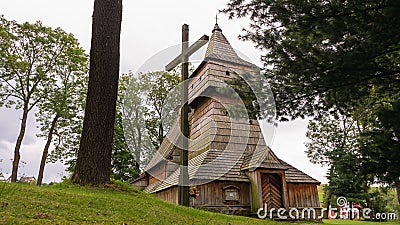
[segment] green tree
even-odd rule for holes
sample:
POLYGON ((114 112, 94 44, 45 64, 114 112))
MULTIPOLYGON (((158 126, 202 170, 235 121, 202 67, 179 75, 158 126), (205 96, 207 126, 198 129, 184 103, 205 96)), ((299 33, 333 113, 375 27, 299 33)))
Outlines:
POLYGON ((145 115, 147 110, 145 102, 143 98, 148 88, 146 83, 140 81, 140 78, 134 77, 132 73, 122 75, 119 89, 118 104, 117 103, 118 111, 122 117, 123 127, 120 128, 124 135, 124 141, 133 154, 134 158, 136 161, 135 168, 139 171, 144 162, 150 145, 145 123, 145 115))
POLYGON ((397 192, 397 199, 400 204, 400 169, 398 165, 400 165, 400 134, 400 125, 398 119, 400 116, 400 93, 390 95, 386 94, 387 88, 383 86, 379 87, 375 87, 371 89, 369 97, 364 99, 362 107, 355 111, 355 115, 362 123, 365 128, 361 134, 362 142, 360 149, 362 156, 367 160, 365 163, 365 168, 369 170, 369 173, 374 174, 379 182, 386 183, 390 185, 395 185, 397 192))
MULTIPOLYGON (((362 130, 357 121, 353 120, 350 116, 337 115, 336 117, 325 117, 315 121, 310 121, 306 135, 310 140, 306 144, 307 149, 306 154, 313 163, 329 167, 328 175, 329 185, 327 187, 328 193, 337 196, 345 196, 351 201, 361 202, 365 201, 370 205, 368 190, 369 185, 372 183, 374 177, 365 167, 365 160, 360 153, 360 133, 362 130)), ((327 196, 328 200, 331 197, 327 196)))
POLYGON ((75 62, 72 53, 80 50, 77 40, 72 35, 65 32, 61 28, 54 29, 45 26, 40 22, 19 24, 14 21, 8 21, 4 17, 0 17, 0 80, 0 105, 4 105, 7 107, 14 107, 22 110, 20 129, 15 146, 11 180, 13 182, 17 181, 18 167, 20 160, 20 149, 25 134, 28 115, 36 105, 51 94, 52 88, 56 82, 56 78, 60 69, 75 62))
POLYGON ((42 132, 37 136, 45 138, 46 142, 44 147, 37 181, 37 185, 41 185, 43 177, 45 165, 48 160, 54 161, 63 158, 64 154, 71 154, 66 151, 73 151, 77 149, 70 146, 70 139, 79 139, 81 129, 76 129, 76 127, 80 127, 83 120, 82 116, 83 114, 85 95, 87 91, 88 58, 83 49, 77 48, 65 55, 67 64, 56 68, 57 76, 57 82, 51 87, 52 89, 44 99, 38 103, 38 111, 36 114, 36 119, 40 126, 42 132), (48 158, 49 148, 52 143, 55 147, 52 157, 48 158))
POLYGON ((122 122, 122 114, 118 111, 115 124, 114 131, 114 136, 111 167, 111 176, 113 179, 120 180, 126 182, 131 181, 139 175, 140 171, 138 165, 140 161, 136 161, 126 142, 122 122))
MULTIPOLYGON (((176 72, 169 73, 161 71, 156 71, 143 74, 139 74, 135 76, 131 73, 122 76, 121 79, 120 95, 119 93, 120 103, 119 112, 121 112, 123 117, 124 131, 126 142, 133 153, 137 163, 137 169, 144 169, 144 166, 150 159, 155 150, 157 150, 169 129, 173 121, 175 115, 172 111, 176 110, 176 105, 170 102, 166 102, 168 95, 175 94, 174 88, 179 84, 180 78, 176 72)), ((179 100, 179 98, 169 98, 169 100, 179 100)))
POLYGON ((90 59, 89 79, 84 120, 82 134, 75 169, 72 178, 72 182, 82 185, 90 184, 92 185, 103 184, 110 181, 112 146, 115 120, 118 85, 120 58, 120 38, 122 15, 122 0, 113 1, 103 0, 95 0, 94 5, 90 59))
POLYGON ((59 161, 63 163, 67 166, 66 171, 73 174, 75 168, 77 155, 79 148, 80 139, 82 130, 83 116, 82 114, 76 114, 77 117, 72 120, 65 120, 59 121, 58 130, 53 136, 53 143, 54 147, 48 156, 48 162, 54 162, 59 161))
POLYGON ((152 142, 156 149, 160 146, 171 125, 172 125, 171 120, 174 119, 170 115, 168 110, 172 110, 168 106, 171 104, 166 103, 167 97, 175 87, 177 87, 180 82, 180 78, 177 72, 176 73, 177 69, 173 70, 175 71, 169 72, 160 71, 152 72, 141 75, 141 82, 146 83, 147 90, 145 90, 145 96, 144 96, 147 107, 146 126, 147 130, 152 142))
POLYGON ((300 1, 286 0, 282 1, 272 0, 265 1, 247 0, 231 0, 224 12, 229 14, 230 18, 250 16, 251 25, 240 38, 253 41, 256 47, 266 52, 262 57, 265 66, 266 76, 271 85, 276 98, 278 114, 281 120, 293 119, 299 117, 320 115, 330 111, 340 111, 345 112, 353 107, 357 100, 368 94, 368 89, 373 85, 390 84, 389 93, 393 94, 399 92, 399 73, 400 69, 399 56, 400 33, 397 28, 400 21, 400 5, 398 1, 394 0, 377 1, 373 0, 361 1, 300 1))

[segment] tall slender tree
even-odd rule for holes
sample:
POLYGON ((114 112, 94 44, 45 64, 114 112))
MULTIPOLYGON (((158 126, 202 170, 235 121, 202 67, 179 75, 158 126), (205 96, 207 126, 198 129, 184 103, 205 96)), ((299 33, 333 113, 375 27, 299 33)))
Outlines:
POLYGON ((95 0, 92 25, 92 33, 90 57, 89 81, 83 127, 76 165, 72 180, 75 183, 82 185, 88 184, 93 185, 103 184, 109 182, 110 178, 111 159, 115 117, 117 97, 120 59, 120 37, 122 17, 122 0, 95 0))
POLYGON ((65 139, 74 139, 81 133, 72 132, 83 120, 84 96, 87 92, 88 58, 83 49, 78 48, 63 57, 71 59, 69 63, 56 68, 57 74, 57 82, 50 88, 52 89, 49 93, 38 105, 38 111, 36 114, 36 119, 40 126, 42 132, 36 136, 45 137, 46 143, 43 150, 37 181, 37 185, 41 185, 43 178, 45 165, 47 161, 62 158, 66 151, 74 150, 68 144, 69 142, 65 139), (54 157, 48 157, 51 143, 55 146, 52 152, 54 157))
POLYGON ((52 86, 56 83, 57 69, 73 63, 73 59, 70 54, 80 48, 76 39, 71 35, 59 28, 55 29, 45 26, 40 22, 19 24, 14 21, 8 21, 4 17, 0 17, 0 100, 0 105, 4 105, 7 107, 14 107, 22 110, 20 129, 15 146, 12 170, 11 181, 16 182, 20 159, 20 150, 25 134, 28 115, 37 105, 41 101, 51 94, 52 86))
POLYGON ((370 92, 370 95, 361 102, 364 104, 355 111, 355 117, 362 122, 363 126, 368 128, 361 133, 362 144, 360 148, 360 152, 364 158, 368 159, 364 166, 370 173, 375 175, 378 182, 380 182, 396 186, 398 202, 400 203, 400 167, 397 165, 400 165, 400 125, 399 121, 400 115, 400 92, 389 95, 387 94, 388 88, 384 85, 374 86, 370 92))

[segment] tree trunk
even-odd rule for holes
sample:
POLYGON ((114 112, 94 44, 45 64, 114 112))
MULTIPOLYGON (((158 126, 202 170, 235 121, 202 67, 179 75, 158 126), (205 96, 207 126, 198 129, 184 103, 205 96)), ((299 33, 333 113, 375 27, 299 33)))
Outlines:
POLYGON ((120 35, 122 15, 122 0, 95 0, 92 27, 92 34, 90 58, 90 65, 88 91, 87 95, 85 113, 82 133, 75 170, 72 178, 73 182, 82 185, 88 184, 93 185, 104 184, 110 181, 110 174, 112 147, 118 86, 119 70, 120 35))
POLYGON ((138 136, 137 144, 137 148, 135 150, 134 155, 135 153, 136 163, 136 168, 139 172, 140 170, 140 154, 142 146, 142 131, 140 126, 135 127, 137 128, 138 136))
MULTIPOLYGON (((331 192, 329 189, 325 189, 327 190, 324 190, 324 195, 323 208, 329 209, 330 204, 331 192)), ((325 211, 326 214, 324 214, 324 218, 326 219, 330 218, 328 217, 329 215, 329 211, 325 211)))
POLYGON ((372 208, 371 197, 370 199, 369 190, 369 186, 366 184, 364 187, 364 191, 366 194, 366 203, 368 208, 372 208))
POLYGON ((39 185, 39 187, 42 183, 44 171, 45 166, 48 154, 48 150, 52 141, 53 134, 58 120, 59 116, 60 115, 56 114, 52 121, 50 129, 48 134, 46 143, 44 148, 40 165, 38 177, 37 181, 37 185, 39 185))
POLYGON ((29 110, 28 109, 28 102, 25 102, 24 105, 23 110, 23 114, 20 126, 20 131, 17 140, 14 152, 14 157, 12 169, 11 182, 16 182, 17 180, 17 176, 19 167, 20 155, 20 148, 22 144, 23 139, 25 134, 26 128, 27 119, 29 110))
POLYGON ((162 121, 162 119, 160 116, 159 132, 158 143, 159 141, 158 146, 161 146, 164 136, 163 135, 164 133, 162 121))
POLYGON ((397 198, 399 205, 400 203, 400 181, 396 181, 398 182, 395 182, 395 185, 397 194, 397 198))

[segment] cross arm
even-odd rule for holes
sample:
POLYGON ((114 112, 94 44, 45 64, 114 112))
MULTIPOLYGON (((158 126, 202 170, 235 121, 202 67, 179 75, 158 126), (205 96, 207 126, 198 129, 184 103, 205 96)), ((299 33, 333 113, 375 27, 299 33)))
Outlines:
MULTIPOLYGON (((185 55, 186 56, 188 57, 194 53, 204 45, 208 42, 210 36, 204 35, 193 44, 189 47, 185 55)), ((170 71, 182 62, 182 53, 179 55, 168 64, 165 67, 166 71, 170 71)))

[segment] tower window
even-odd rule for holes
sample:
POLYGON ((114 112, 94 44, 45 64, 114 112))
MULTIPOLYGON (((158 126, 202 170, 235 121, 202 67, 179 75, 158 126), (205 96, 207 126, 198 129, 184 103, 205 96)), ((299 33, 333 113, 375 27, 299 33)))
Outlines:
POLYGON ((230 72, 228 71, 226 71, 226 75, 229 76, 230 76, 230 72))

